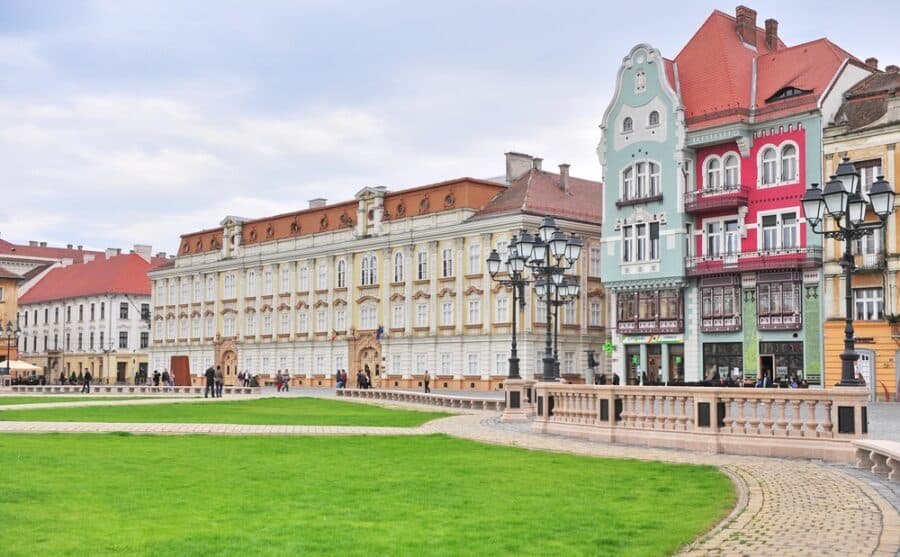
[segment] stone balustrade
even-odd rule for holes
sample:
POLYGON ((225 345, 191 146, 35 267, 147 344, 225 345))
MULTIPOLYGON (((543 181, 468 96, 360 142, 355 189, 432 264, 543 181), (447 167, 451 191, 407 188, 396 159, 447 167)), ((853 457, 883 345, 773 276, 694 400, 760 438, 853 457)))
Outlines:
POLYGON ((867 435, 867 393, 864 388, 788 389, 611 386, 538 383, 534 387, 537 408, 534 431, 579 436, 602 441, 748 455, 813 458, 841 462, 853 462, 855 451, 850 441, 867 435))
MULTIPOLYGON (((103 385, 91 384, 91 394, 124 394, 168 396, 177 395, 204 395, 205 386, 157 386, 135 385, 103 385)), ((82 389, 82 385, 46 385, 42 386, 14 385, 8 388, 8 392, 36 394, 80 394, 82 389)), ((229 386, 223 386, 223 395, 260 395, 260 388, 229 386)))
POLYGON ((494 398, 427 393, 411 391, 375 389, 336 389, 337 397, 367 399, 391 401, 430 405, 453 408, 483 410, 491 410, 500 411, 505 407, 503 399, 494 398))
POLYGON ((852 443, 856 449, 857 460, 856 464, 858 468, 865 469, 877 474, 885 474, 892 482, 900 482, 900 442, 890 441, 879 441, 857 440, 852 443))

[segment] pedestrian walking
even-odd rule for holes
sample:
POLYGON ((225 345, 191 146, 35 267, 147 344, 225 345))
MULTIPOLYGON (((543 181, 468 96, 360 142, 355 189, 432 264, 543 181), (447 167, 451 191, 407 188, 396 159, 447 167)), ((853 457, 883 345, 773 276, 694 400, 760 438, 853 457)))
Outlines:
POLYGON ((211 366, 205 371, 206 384, 206 388, 204 392, 204 397, 208 399, 211 395, 214 399, 216 395, 215 388, 215 382, 216 370, 211 366))
POLYGON ((426 370, 423 378, 424 388, 424 392, 426 393, 430 393, 431 391, 430 387, 431 377, 428 371, 426 370))
POLYGON ((221 399, 223 390, 224 382, 224 376, 221 369, 221 365, 217 365, 215 372, 215 379, 216 397, 221 399))
POLYGON ((86 371, 83 376, 83 386, 81 392, 90 394, 90 392, 92 377, 89 371, 86 371))
POLYGON ((283 375, 283 390, 284 392, 288 392, 289 390, 291 378, 289 371, 285 368, 283 375))

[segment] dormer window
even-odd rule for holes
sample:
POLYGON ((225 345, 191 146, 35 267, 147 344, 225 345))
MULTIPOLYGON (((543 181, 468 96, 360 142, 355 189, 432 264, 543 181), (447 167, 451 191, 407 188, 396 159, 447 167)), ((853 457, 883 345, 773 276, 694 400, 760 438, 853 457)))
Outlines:
POLYGON ((659 125, 659 112, 654 110, 649 114, 648 123, 649 126, 655 126, 659 125))
POLYGON ((622 129, 623 133, 633 132, 633 121, 631 117, 627 117, 623 120, 622 129))
POLYGON ((794 97, 810 93, 813 91, 809 90, 806 90, 791 86, 780 88, 774 95, 773 95, 766 100, 767 103, 783 100, 794 97))

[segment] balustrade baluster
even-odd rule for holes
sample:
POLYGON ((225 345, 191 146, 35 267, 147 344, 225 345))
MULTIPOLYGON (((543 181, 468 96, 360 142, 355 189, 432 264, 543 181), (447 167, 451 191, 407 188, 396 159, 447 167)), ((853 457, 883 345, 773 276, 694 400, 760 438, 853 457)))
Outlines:
MULTIPOLYGON (((733 407, 734 398, 724 398, 725 406, 725 413, 723 431, 729 433, 734 433, 733 424, 734 424, 733 407)), ((716 416, 716 409, 714 404, 711 409, 712 414, 711 419, 715 424, 716 416)))
POLYGON ((817 400, 810 399, 806 401, 807 412, 805 429, 803 433, 805 437, 819 437, 818 426, 818 421, 816 418, 816 412, 817 400))
POLYGON ((776 399, 774 403, 778 410, 778 420, 775 422, 774 435, 779 436, 787 436, 787 428, 786 407, 787 401, 783 399, 776 399))
POLYGON ((637 422, 636 426, 641 429, 645 428, 646 420, 645 395, 636 395, 637 403, 637 407, 636 411, 637 417, 637 422))
POLYGON ((772 403, 767 399, 761 399, 763 417, 762 426, 759 432, 761 435, 770 436, 772 435, 772 427, 773 423, 772 414, 772 403))
POLYGON ((736 433, 744 435, 747 433, 746 426, 747 422, 746 413, 746 404, 748 400, 744 398, 737 398, 736 401, 737 410, 736 421, 736 426, 737 430, 736 433))
POLYGON ((754 398, 750 400, 751 415, 749 421, 749 427, 746 433, 754 435, 759 435, 759 426, 760 420, 758 412, 758 405, 761 400, 754 398))
POLYGON ((801 401, 798 399, 790 400, 792 408, 791 430, 789 434, 791 436, 802 436, 802 422, 800 412, 801 401))
POLYGON ((831 410, 833 403, 833 401, 827 399, 823 401, 824 407, 824 417, 823 419, 821 436, 828 438, 833 438, 834 434, 833 429, 833 424, 831 418, 831 410))

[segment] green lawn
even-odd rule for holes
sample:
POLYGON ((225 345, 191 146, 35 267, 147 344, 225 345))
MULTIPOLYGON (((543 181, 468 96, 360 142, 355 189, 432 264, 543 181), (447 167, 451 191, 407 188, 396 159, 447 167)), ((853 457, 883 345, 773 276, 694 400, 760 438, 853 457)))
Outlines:
POLYGON ((64 555, 337 555, 341 556, 416 555, 635 555, 656 556, 670 554, 715 524, 732 508, 736 497, 729 479, 715 468, 623 460, 606 460, 485 445, 446 437, 264 437, 85 435, 17 435, 0 435, 0 467, 6 478, 0 500, 0 545, 5 556, 64 555))
POLYGON ((449 415, 444 413, 386 409, 366 404, 310 398, 265 398, 252 400, 208 403, 163 403, 155 405, 74 407, 50 409, 30 409, 0 411, 0 421, 73 421, 145 423, 217 423, 271 425, 395 426, 402 427, 414 427, 433 419, 449 415))
POLYGON ((74 394, 69 396, 61 395, 52 395, 48 396, 36 395, 30 396, 26 395, 20 396, 0 396, 0 406, 7 405, 65 402, 75 402, 105 400, 111 401, 155 398, 153 397, 131 396, 95 396, 74 394))

